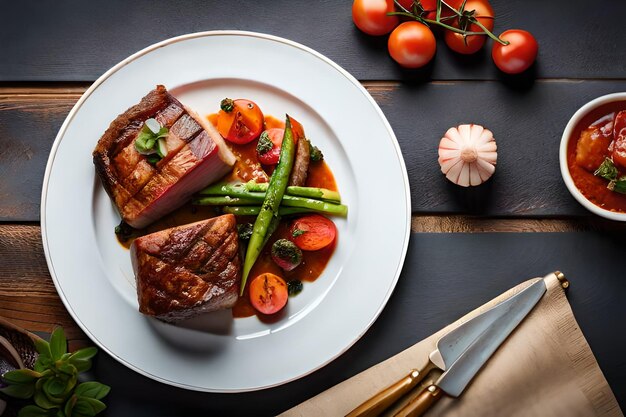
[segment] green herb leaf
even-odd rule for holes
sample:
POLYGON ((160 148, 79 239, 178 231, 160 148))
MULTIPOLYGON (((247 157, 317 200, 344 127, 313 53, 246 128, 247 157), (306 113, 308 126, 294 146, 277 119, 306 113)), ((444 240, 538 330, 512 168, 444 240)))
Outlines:
POLYGON ((292 232, 292 236, 295 238, 302 235, 308 232, 300 229, 296 229, 292 232))
POLYGON ((96 399, 85 397, 81 397, 79 396, 74 406, 72 416, 80 415, 87 416, 91 417, 106 409, 106 405, 100 401, 96 399))
POLYGON ((65 405, 64 409, 63 409, 65 416, 69 417, 73 416, 73 409, 78 399, 77 395, 72 395, 68 400, 65 405))
POLYGON ((302 291, 303 287, 303 283, 299 280, 291 280, 287 282, 288 286, 288 293, 290 296, 294 296, 298 294, 302 291))
POLYGON ((110 387, 104 384, 98 382, 92 381, 88 381, 90 382, 85 382, 78 385, 75 391, 75 394, 82 397, 86 397, 95 399, 99 400, 105 397, 110 392, 110 387))
POLYGON ((162 152, 165 148, 166 150, 165 141, 169 131, 166 127, 161 127, 156 119, 150 118, 145 121, 143 126, 136 138, 134 144, 135 147, 138 152, 144 155, 152 155, 157 154, 161 157, 165 156, 166 152, 162 152), (158 146, 160 139, 162 141, 161 146, 158 146))
POLYGON ((621 177, 621 178, 615 181, 614 180, 613 191, 620 193, 625 194, 626 194, 626 177, 621 177))
POLYGON ((67 351, 67 343, 65 335, 62 327, 57 327, 53 332, 51 336, 50 343, 51 358, 55 361, 59 360, 67 351))
POLYGON ((251 223, 246 223, 244 224, 238 224, 237 227, 239 239, 243 241, 249 241, 253 231, 253 224, 251 223))
POLYGON ((30 405, 23 407, 18 413, 18 417, 51 417, 56 415, 56 411, 45 410, 35 405, 30 405))
POLYGON ((594 175, 604 178, 610 181, 616 180, 618 173, 618 171, 613 162, 610 158, 606 158, 603 162, 599 167, 594 173, 594 175))
POLYGON ((67 385, 65 381, 58 377, 52 378, 46 381, 43 388, 46 393, 53 397, 57 397, 61 395, 66 389, 67 385))
POLYGON ((12 397, 22 399, 27 399, 33 396, 35 389, 35 384, 31 383, 32 384, 12 384, 0 389, 0 392, 12 397))
POLYGON ((88 360, 94 357, 97 353, 98 349, 95 347, 86 347, 88 348, 83 348, 78 350, 71 354, 70 359, 70 363, 74 360, 88 360))
POLYGON ((147 157, 147 161, 152 165, 154 165, 159 162, 161 158, 157 155, 156 154, 154 155, 150 155, 147 157))
POLYGON ((37 351, 39 354, 39 358, 43 357, 42 356, 46 359, 50 359, 52 358, 51 353, 50 346, 48 342, 42 339, 35 339, 34 343, 37 351))
POLYGON ((29 369, 18 369, 20 370, 9 371, 3 374, 2 377, 7 383, 12 384, 25 384, 34 383, 41 375, 40 373, 29 369))
POLYGON ((220 109, 227 113, 231 112, 234 108, 234 100, 228 98, 224 98, 220 103, 220 109))
POLYGON ((258 141, 256 150, 259 155, 263 155, 268 152, 273 148, 273 143, 271 140, 267 131, 264 131, 260 136, 258 141))
POLYGON ((320 149, 315 146, 312 145, 310 141, 309 140, 310 160, 313 162, 318 162, 323 160, 324 158, 323 154, 320 149))
MULTIPOLYGON (((36 405, 46 410, 50 410, 54 408, 58 408, 59 404, 55 401, 52 401, 44 391, 40 391, 36 390, 34 394, 33 399, 36 405)), ((63 402, 61 399, 61 404, 63 402)))

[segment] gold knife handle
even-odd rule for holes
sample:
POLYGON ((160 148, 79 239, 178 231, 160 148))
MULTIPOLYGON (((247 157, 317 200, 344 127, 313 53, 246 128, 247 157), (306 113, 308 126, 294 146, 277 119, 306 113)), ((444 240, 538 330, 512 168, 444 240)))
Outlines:
POLYGON ((418 385, 435 366, 429 360, 426 365, 420 370, 415 368, 406 376, 369 399, 350 412, 346 417, 372 417, 377 416, 412 389, 418 385))
POLYGON ((444 395, 443 391, 435 385, 431 385, 425 389, 402 409, 393 416, 396 417, 417 417, 422 415, 435 403, 444 395))

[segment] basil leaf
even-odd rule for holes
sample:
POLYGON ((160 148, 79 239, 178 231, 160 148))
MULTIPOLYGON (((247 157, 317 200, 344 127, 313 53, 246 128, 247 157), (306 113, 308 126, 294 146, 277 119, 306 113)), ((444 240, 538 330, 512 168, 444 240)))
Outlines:
POLYGON ((610 158, 606 158, 594 173, 594 175, 604 178, 610 181, 615 180, 618 174, 618 171, 613 162, 610 158))
POLYGON ((90 382, 85 382, 78 385, 75 391, 75 394, 84 397, 92 398, 98 400, 104 398, 110 392, 110 387, 104 384, 98 382, 92 381, 88 381, 90 382))

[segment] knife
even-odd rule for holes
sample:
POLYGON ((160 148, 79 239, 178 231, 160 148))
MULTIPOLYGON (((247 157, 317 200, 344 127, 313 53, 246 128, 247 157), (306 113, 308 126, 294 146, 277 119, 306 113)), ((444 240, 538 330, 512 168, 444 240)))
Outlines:
POLYGON ((424 364, 418 368, 412 370, 409 374, 363 403, 349 413, 346 417, 369 417, 378 415, 392 404, 419 384, 431 370, 439 368, 445 372, 476 339, 508 311, 517 298, 535 283, 526 289, 462 324, 439 339, 436 344, 436 349, 430 353, 424 364))
POLYGON ((547 290, 543 278, 508 300, 505 312, 499 317, 472 342, 458 358, 439 378, 436 382, 425 389, 394 416, 397 417, 413 417, 420 416, 445 394, 455 397, 460 396, 466 387, 490 357, 533 308, 547 290))

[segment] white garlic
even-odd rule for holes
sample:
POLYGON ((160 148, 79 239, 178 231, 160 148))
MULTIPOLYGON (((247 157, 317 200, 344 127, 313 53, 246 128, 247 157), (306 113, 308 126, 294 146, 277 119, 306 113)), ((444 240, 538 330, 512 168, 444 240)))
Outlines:
POLYGON ((439 144, 438 159, 442 171, 451 182, 464 187, 480 185, 491 177, 495 171, 495 167, 497 160, 497 146, 491 131, 475 124, 466 124, 448 129, 439 144))

